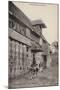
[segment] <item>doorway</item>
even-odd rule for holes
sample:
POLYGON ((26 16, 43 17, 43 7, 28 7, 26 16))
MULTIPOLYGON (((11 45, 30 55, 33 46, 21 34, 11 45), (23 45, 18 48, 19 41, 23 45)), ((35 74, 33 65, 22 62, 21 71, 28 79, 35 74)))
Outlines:
POLYGON ((46 68, 47 60, 47 55, 43 55, 43 68, 45 69, 46 68))

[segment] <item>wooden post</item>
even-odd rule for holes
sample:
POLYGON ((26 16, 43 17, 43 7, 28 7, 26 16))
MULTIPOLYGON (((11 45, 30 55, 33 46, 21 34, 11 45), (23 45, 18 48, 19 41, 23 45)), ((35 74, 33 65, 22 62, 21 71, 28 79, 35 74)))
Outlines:
POLYGON ((22 42, 20 45, 20 50, 19 48, 20 52, 20 74, 21 74, 23 70, 22 59, 22 42))
POLYGON ((11 60, 12 64, 12 77, 15 77, 15 68, 14 70, 15 66, 15 59, 14 61, 15 57, 15 43, 13 39, 12 41, 12 62, 11 60))
POLYGON ((23 65, 24 73, 26 70, 26 66, 27 68, 26 63, 27 63, 26 56, 26 45, 23 45, 23 65))
POLYGON ((17 41, 16 44, 16 76, 18 76, 19 72, 18 71, 19 67, 18 62, 19 62, 18 55, 19 50, 18 45, 19 45, 17 41))

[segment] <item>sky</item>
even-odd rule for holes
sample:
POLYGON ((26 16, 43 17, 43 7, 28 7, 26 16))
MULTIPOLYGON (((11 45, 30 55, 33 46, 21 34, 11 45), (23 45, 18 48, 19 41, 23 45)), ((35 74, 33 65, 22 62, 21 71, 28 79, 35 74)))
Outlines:
POLYGON ((58 22, 58 15, 57 17, 58 13, 57 14, 58 10, 58 5, 56 4, 50 4, 36 3, 25 3, 27 2, 23 3, 19 1, 14 1, 13 3, 21 10, 22 10, 25 15, 31 20, 35 20, 39 19, 40 21, 40 19, 46 24, 47 28, 42 29, 42 32, 47 41, 51 44, 53 42, 58 40, 58 25, 57 20, 58 22))

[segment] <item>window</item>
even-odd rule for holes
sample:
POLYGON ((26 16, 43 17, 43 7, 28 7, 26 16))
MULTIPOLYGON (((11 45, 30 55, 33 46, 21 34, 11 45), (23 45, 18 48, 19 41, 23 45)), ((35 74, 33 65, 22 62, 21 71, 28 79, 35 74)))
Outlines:
POLYGON ((16 22, 13 20, 9 19, 9 27, 15 29, 16 29, 16 22))
POLYGON ((26 47, 27 53, 28 51, 28 47, 26 47))
POLYGON ((13 19, 9 19, 9 27, 15 30, 25 36, 26 36, 26 27, 25 26, 20 24, 14 20, 13 19))
POLYGON ((20 27, 19 23, 16 23, 16 32, 17 30, 20 34, 20 27))
POLYGON ((30 31, 27 27, 26 30, 26 36, 30 38, 30 31))
POLYGON ((26 34, 26 28, 24 26, 20 25, 20 28, 21 34, 25 36, 26 34))

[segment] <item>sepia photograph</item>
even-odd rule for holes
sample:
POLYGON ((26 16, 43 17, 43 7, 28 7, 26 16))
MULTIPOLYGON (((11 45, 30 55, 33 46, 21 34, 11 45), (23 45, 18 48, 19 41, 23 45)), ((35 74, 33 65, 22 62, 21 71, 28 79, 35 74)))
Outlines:
POLYGON ((59 75, 59 62, 58 57, 59 53, 59 34, 58 36, 59 30, 59 6, 58 4, 50 3, 51 4, 47 3, 30 2, 12 1, 8 1, 8 87, 9 89, 24 88, 40 87, 57 86, 58 86, 59 78, 58 73, 59 75))

